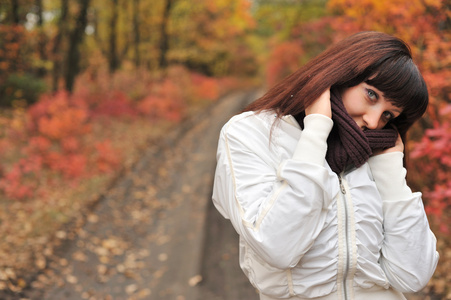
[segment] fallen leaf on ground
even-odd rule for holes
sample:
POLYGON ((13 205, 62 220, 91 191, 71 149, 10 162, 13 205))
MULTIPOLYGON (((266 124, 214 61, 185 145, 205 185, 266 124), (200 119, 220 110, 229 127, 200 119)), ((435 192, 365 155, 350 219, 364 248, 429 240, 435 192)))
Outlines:
POLYGON ((191 277, 188 282, 191 287, 194 287, 195 286, 202 281, 202 276, 200 275, 196 275, 192 277, 191 277))

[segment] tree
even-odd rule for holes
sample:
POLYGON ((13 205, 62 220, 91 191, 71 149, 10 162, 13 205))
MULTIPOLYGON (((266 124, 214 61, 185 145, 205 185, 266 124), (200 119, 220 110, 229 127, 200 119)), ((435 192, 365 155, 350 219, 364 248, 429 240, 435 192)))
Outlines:
POLYGON ((17 25, 20 23, 19 10, 19 5, 18 0, 11 0, 11 9, 12 23, 17 25))
POLYGON ((216 1, 198 0, 178 0, 172 11, 169 26, 171 48, 168 52, 168 61, 183 64, 192 69, 206 74, 220 76, 229 73, 232 65, 240 65, 236 63, 242 53, 246 53, 246 58, 252 60, 252 55, 248 56, 250 47, 247 43, 246 38, 253 28, 255 23, 250 13, 251 2, 244 0, 216 1))
POLYGON ((44 64, 48 59, 46 49, 47 40, 47 36, 45 32, 43 27, 44 23, 43 12, 44 9, 42 0, 35 0, 35 7, 36 11, 35 12, 37 16, 37 22, 36 27, 38 38, 38 52, 40 63, 37 67, 37 77, 41 77, 45 76, 46 72, 46 67, 45 69, 44 64))
POLYGON ((170 14, 172 6, 173 6, 174 0, 165 0, 162 18, 160 33, 160 46, 159 67, 162 68, 166 68, 168 64, 167 59, 167 53, 169 49, 169 35, 167 30, 169 19, 170 14))
POLYGON ((136 67, 139 67, 141 62, 140 51, 140 41, 141 37, 140 32, 140 19, 139 15, 140 7, 140 0, 133 0, 133 23, 134 49, 134 62, 136 67))
POLYGON ((90 0, 79 0, 79 4, 80 6, 75 26, 70 34, 69 40, 69 44, 68 53, 66 59, 66 67, 65 86, 67 91, 72 92, 73 87, 75 80, 75 78, 80 71, 80 51, 79 47, 83 40, 85 34, 85 30, 87 23, 87 13, 89 5, 90 0))
POLYGON ((58 21, 58 30, 53 42, 52 53, 53 61, 52 84, 52 89, 55 93, 58 89, 59 85, 59 79, 62 73, 62 57, 63 53, 61 50, 63 42, 63 37, 65 37, 68 32, 68 26, 67 28, 69 5, 68 0, 61 0, 60 9, 60 15, 58 21))
POLYGON ((119 65, 118 55, 117 50, 117 30, 118 8, 118 0, 111 0, 111 4, 112 12, 110 20, 110 24, 109 29, 110 27, 109 46, 109 68, 111 73, 114 73, 117 69, 119 65))

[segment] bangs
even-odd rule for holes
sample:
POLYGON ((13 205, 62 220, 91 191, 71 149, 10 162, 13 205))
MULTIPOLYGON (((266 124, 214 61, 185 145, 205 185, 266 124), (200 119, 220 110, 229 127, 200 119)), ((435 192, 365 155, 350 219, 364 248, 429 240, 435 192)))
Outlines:
POLYGON ((402 115, 410 119, 417 119, 421 117, 426 110, 428 103, 428 94, 427 87, 422 76, 417 67, 409 57, 401 56, 394 60, 386 60, 380 64, 374 72, 375 76, 373 78, 365 80, 366 83, 375 87, 384 93, 385 98, 394 105, 403 109, 402 115))

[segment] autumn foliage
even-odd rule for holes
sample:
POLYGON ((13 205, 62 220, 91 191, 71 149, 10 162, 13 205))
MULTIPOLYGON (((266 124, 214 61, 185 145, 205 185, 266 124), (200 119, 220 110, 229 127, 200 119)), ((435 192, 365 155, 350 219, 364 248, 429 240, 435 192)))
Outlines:
MULTIPOLYGON (((114 78, 98 77, 96 81, 89 80, 89 76, 81 76, 77 86, 80 87, 72 94, 62 91, 52 94, 46 94, 36 103, 28 107, 16 107, 11 122, 4 119, 1 125, 5 135, 0 141, 9 150, 3 150, 6 158, 1 165, 0 191, 10 199, 23 200, 44 195, 47 189, 60 182, 61 178, 73 185, 82 180, 99 174, 116 172, 121 166, 121 153, 109 139, 94 135, 93 128, 107 122, 111 122, 113 118, 144 118, 151 122, 164 119, 174 122, 181 121, 190 102, 195 101, 211 101, 217 99, 220 93, 219 81, 196 73, 191 73, 179 66, 170 71, 177 76, 148 81, 147 95, 138 100, 134 100, 129 97, 124 86, 122 90, 110 90, 109 86, 114 78)), ((118 73, 118 76, 125 80, 126 75, 118 73)))
POLYGON ((451 17, 449 1, 435 0, 422 1, 384 0, 366 0, 362 1, 348 0, 331 0, 327 2, 328 15, 306 22, 294 22, 286 36, 278 36, 274 45, 267 64, 267 81, 270 85, 282 78, 302 64, 300 57, 314 56, 323 50, 330 44, 359 31, 370 30, 382 31, 400 37, 410 45, 414 60, 419 67, 428 85, 430 97, 430 104, 425 118, 412 130, 410 142, 407 146, 409 157, 409 178, 413 187, 423 192, 426 208, 432 223, 439 225, 442 231, 449 232, 449 217, 446 212, 451 206, 451 174, 449 149, 450 145, 450 129, 451 115, 450 111, 451 91, 451 17))
POLYGON ((433 223, 439 226, 442 231, 449 232, 449 216, 444 212, 451 207, 451 168, 449 152, 450 142, 450 131, 451 69, 451 18, 448 1, 435 0, 425 1, 376 1, 368 0, 362 1, 357 4, 350 0, 330 0, 329 8, 339 14, 333 24, 336 31, 346 34, 362 30, 381 30, 395 35, 405 40, 411 47, 414 59, 421 70, 428 85, 430 97, 430 103, 427 114, 421 124, 417 125, 412 134, 413 141, 408 146, 410 153, 410 160, 411 178, 414 185, 423 192, 427 211, 433 223), (378 16, 378 18, 369 18, 364 16, 378 16), (423 135, 422 139, 417 137, 423 135))
POLYGON ((420 69, 428 85, 430 100, 430 104, 424 118, 412 128, 407 146, 408 180, 412 189, 422 191, 426 211, 433 229, 438 238, 438 248, 441 253, 443 268, 439 267, 433 279, 426 290, 445 296, 450 299, 449 278, 447 270, 449 266, 449 239, 451 215, 449 211, 451 207, 451 158, 450 154, 451 138, 451 2, 443 0, 412 1, 394 0, 330 0, 327 4, 328 14, 320 18, 306 22, 299 21, 294 23, 287 36, 277 39, 284 41, 273 48, 267 68, 275 74, 268 74, 268 83, 272 83, 274 78, 281 77, 295 65, 299 65, 299 58, 291 53, 300 46, 299 52, 311 57, 325 49, 328 45, 356 32, 367 30, 381 31, 400 37, 410 45, 414 60, 420 69), (292 43, 297 43, 295 47, 284 47, 292 43))
MULTIPOLYGON (((451 143, 451 6, 450 0, 410 0, 249 1, 245 0, 109 1, 104 0, 92 1, 85 17, 88 25, 78 40, 73 38, 79 17, 83 17, 80 1, 46 1, 44 7, 47 12, 59 11, 48 21, 26 27, 27 15, 36 18, 38 1, 22 1, 13 16, 13 0, 0 4, 0 105, 6 108, 0 114, 0 195, 8 206, 22 204, 28 217, 43 202, 58 206, 60 196, 48 196, 58 190, 65 190, 106 177, 111 178, 123 168, 130 149, 120 143, 123 136, 131 136, 137 132, 111 132, 112 125, 127 124, 126 128, 139 128, 139 124, 177 123, 183 120, 193 109, 207 105, 234 87, 248 85, 244 78, 253 77, 254 83, 269 86, 285 77, 334 42, 361 30, 378 30, 400 37, 410 45, 415 60, 428 84, 430 103, 426 116, 412 128, 406 149, 408 156, 408 179, 413 189, 422 191, 426 210, 435 231, 446 236, 451 231, 451 157, 449 151, 451 143), (76 71, 76 80, 71 94, 63 88, 68 71, 76 71), (73 62, 68 55, 71 49, 83 51, 73 62), (167 2, 172 5, 168 14, 162 13, 167 2), (162 68, 161 58, 164 51, 167 67, 162 68), (166 38, 169 48, 163 47, 166 38)), ((433 289, 440 294, 451 293, 445 288, 450 276, 440 273, 441 279, 434 282, 433 289)), ((3 221, 1 233, 9 236, 8 221, 3 221)), ((448 247, 449 241, 439 237, 439 247, 448 247)))
POLYGON ((304 54, 304 51, 301 45, 300 41, 286 41, 275 46, 270 54, 267 66, 267 74, 266 81, 269 86, 273 85, 295 71, 299 68, 301 58, 304 54))

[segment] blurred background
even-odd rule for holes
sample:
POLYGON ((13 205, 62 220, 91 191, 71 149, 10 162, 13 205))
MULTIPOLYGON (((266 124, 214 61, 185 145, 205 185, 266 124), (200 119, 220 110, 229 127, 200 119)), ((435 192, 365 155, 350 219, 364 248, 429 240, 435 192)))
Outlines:
POLYGON ((27 285, 21 274, 29 268, 45 269, 47 255, 52 252, 51 237, 66 234, 60 229, 88 209, 120 174, 132 166, 149 141, 169 131, 182 121, 230 92, 253 88, 266 88, 292 72, 333 43, 353 33, 364 30, 382 31, 400 37, 410 45, 414 58, 428 84, 430 95, 430 105, 424 118, 411 130, 410 141, 406 146, 408 154, 408 179, 412 188, 423 192, 425 206, 433 230, 436 234, 441 258, 437 271, 426 289, 451 300, 451 249, 450 244, 451 160, 451 0, 145 0, 0 0, 0 258, 0 290, 19 291, 27 285))

